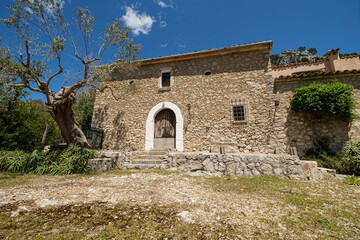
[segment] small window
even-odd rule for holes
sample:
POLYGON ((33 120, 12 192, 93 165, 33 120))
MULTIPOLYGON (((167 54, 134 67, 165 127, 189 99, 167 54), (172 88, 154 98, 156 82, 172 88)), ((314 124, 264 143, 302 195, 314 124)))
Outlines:
POLYGON ((244 100, 236 100, 231 102, 231 118, 232 122, 236 123, 247 122, 247 112, 246 101, 244 100))
POLYGON ((170 72, 162 72, 161 83, 161 85, 162 89, 164 87, 170 87, 170 79, 171 75, 170 72))
POLYGON ((240 121, 244 121, 245 119, 245 110, 244 106, 233 106, 233 113, 234 121, 236 122, 240 121))

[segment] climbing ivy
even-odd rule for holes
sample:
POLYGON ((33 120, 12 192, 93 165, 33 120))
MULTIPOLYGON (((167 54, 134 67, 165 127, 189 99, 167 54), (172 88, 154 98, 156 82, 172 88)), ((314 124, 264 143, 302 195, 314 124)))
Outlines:
POLYGON ((356 103, 353 97, 353 86, 344 83, 338 82, 336 79, 329 83, 313 83, 308 86, 301 87, 295 90, 293 98, 291 100, 291 109, 297 112, 310 112, 317 113, 325 115, 336 115, 341 117, 341 119, 347 122, 351 122, 356 116, 353 112, 356 103))

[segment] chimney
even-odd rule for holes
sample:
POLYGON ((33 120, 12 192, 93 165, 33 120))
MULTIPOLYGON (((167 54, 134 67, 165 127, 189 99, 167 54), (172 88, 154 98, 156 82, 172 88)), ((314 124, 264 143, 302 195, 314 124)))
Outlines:
POLYGON ((340 61, 340 58, 338 52, 341 49, 339 48, 336 49, 328 50, 326 54, 328 57, 328 61, 331 73, 332 72, 339 71, 343 70, 342 69, 340 61))

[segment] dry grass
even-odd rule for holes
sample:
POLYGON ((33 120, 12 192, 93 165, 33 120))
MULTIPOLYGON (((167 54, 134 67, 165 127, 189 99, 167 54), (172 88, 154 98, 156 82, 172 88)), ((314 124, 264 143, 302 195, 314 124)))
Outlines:
POLYGON ((68 188, 79 192, 78 201, 39 209, 29 197, 24 203, 20 199, 0 206, 0 239, 171 239, 234 239, 238 238, 263 239, 360 239, 360 187, 347 185, 339 181, 324 181, 318 182, 285 180, 272 177, 239 178, 191 177, 183 173, 163 171, 116 170, 110 172, 87 175, 75 175, 64 177, 25 175, 14 175, 0 172, 1 191, 17 194, 30 189, 37 191, 51 190, 51 195, 60 190, 59 197, 68 188), (79 198, 86 196, 86 188, 97 189, 105 192, 93 197, 93 201, 85 203, 79 198), (181 217, 177 214, 184 211, 189 212, 190 220, 181 217), (109 203, 104 197, 116 195, 116 202, 109 203), (20 206, 31 206, 24 210, 20 206))

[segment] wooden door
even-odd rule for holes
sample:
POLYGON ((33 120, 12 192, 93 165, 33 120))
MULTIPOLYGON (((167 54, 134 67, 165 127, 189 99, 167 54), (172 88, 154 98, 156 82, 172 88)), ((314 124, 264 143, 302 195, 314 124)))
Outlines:
POLYGON ((164 109, 157 114, 155 118, 155 122, 154 135, 155 138, 175 138, 176 132, 176 119, 175 115, 173 111, 169 109, 164 109))

